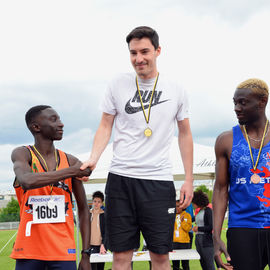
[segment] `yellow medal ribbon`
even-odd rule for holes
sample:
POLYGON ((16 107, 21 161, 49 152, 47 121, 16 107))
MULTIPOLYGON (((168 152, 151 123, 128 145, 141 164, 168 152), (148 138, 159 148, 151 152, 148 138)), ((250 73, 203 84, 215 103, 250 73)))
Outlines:
POLYGON ((245 125, 243 125, 243 127, 246 137, 249 148, 251 158, 254 172, 256 171, 260 156, 264 141, 265 137, 268 124, 268 119, 266 122, 264 131, 262 139, 260 146, 259 151, 255 165, 254 164, 254 160, 251 147, 248 135, 246 129, 245 125))
MULTIPOLYGON (((139 87, 138 81, 138 77, 136 75, 136 83, 137 89, 140 99, 140 101, 144 116, 145 119, 147 124, 149 123, 150 117, 150 112, 153 99, 154 94, 156 87, 159 75, 159 73, 158 73, 155 81, 151 96, 149 106, 148 112, 148 116, 146 116, 145 108, 143 104, 142 98, 139 87)), ((147 127, 144 132, 144 133, 146 137, 150 137, 152 135, 152 131, 151 129, 147 127)))
MULTIPOLYGON (((48 172, 48 168, 47 164, 45 160, 41 154, 36 148, 33 144, 33 147, 38 154, 42 160, 46 168, 47 173, 48 172)), ((58 168, 58 161, 57 152, 55 148, 55 153, 56 167, 56 171, 58 168)), ((52 195, 53 186, 51 183, 50 188, 51 186, 51 192, 50 192, 52 195)))

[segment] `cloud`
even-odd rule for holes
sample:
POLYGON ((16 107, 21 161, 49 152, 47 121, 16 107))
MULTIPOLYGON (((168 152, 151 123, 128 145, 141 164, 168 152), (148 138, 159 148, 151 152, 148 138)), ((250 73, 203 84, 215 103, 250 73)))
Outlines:
POLYGON ((60 141, 55 143, 56 147, 62 150, 75 156, 79 154, 89 152, 90 155, 91 147, 91 143, 93 139, 95 132, 89 128, 85 128, 80 130, 79 130, 72 133, 67 136, 63 136, 65 137, 60 141))
POLYGON ((203 137, 201 136, 197 138, 196 137, 194 141, 199 144, 210 146, 214 147, 216 139, 216 137, 203 137))
POLYGON ((254 15, 270 7, 270 4, 268 0, 259 0, 255 1, 251 0, 206 0, 202 1, 194 0, 169 0, 165 1, 161 0, 149 1, 139 0, 127 3, 125 0, 114 0, 112 6, 110 0, 97 0, 92 2, 96 9, 100 11, 103 10, 105 14, 110 4, 110 12, 120 14, 118 15, 123 16, 123 12, 132 18, 131 12, 141 19, 147 17, 145 15, 158 16, 164 25, 168 22, 164 20, 163 21, 161 15, 164 10, 168 12, 172 11, 172 13, 177 12, 181 17, 184 13, 190 16, 195 16, 200 18, 205 17, 211 17, 218 21, 222 21, 231 24, 240 25, 248 21, 254 15), (141 12, 135 12, 139 10, 141 12))
POLYGON ((13 165, 11 159, 11 155, 12 151, 19 145, 5 144, 4 145, 0 145, 0 153, 1 151, 0 160, 0 182, 1 184, 5 183, 7 184, 8 182, 11 186, 14 178, 13 165))
MULTIPOLYGON (((123 0, 114 0, 112 5, 109 0, 89 1, 46 1, 26 0, 22 1, 6 1, 0 7, 0 33, 3 40, 0 56, 0 73, 2 82, 18 82, 22 83, 33 82, 85 81, 93 78, 98 80, 109 79, 116 73, 129 71, 133 70, 128 60, 129 55, 125 38, 131 29, 139 25, 150 25, 157 29, 160 35, 160 40, 164 49, 161 58, 165 70, 170 73, 179 69, 185 69, 189 74, 201 72, 204 77, 205 71, 214 67, 216 71, 220 66, 227 70, 231 62, 241 63, 245 64, 246 56, 242 59, 245 54, 254 62, 258 52, 261 56, 269 46, 269 42, 259 42, 253 37, 265 36, 268 30, 270 4, 268 0, 249 1, 245 0, 213 0, 197 1, 191 0, 145 1, 127 2, 123 0)), ((241 68, 248 70, 248 66, 244 64, 241 68)))
MULTIPOLYGON (((110 7, 103 10, 99 9, 94 1, 73 1, 67 0, 49 1, 24 0, 26 1, 6 1, 0 5, 0 33, 3 40, 6 40, 1 45, 1 49, 0 56, 1 60, 0 65, 1 81, 6 82, 14 81, 25 82, 36 82, 82 80, 87 80, 90 78, 97 78, 99 79, 110 76, 111 70, 115 69, 115 62, 109 61, 105 62, 117 50, 125 50, 128 56, 127 46, 123 41, 123 32, 118 31, 118 26, 123 23, 119 21, 116 15, 117 22, 109 21, 110 7)), ((120 65, 119 58, 117 64, 120 65)))
MULTIPOLYGON (((228 23, 234 28, 237 21, 247 22, 251 17, 269 7, 269 1, 265 0, 252 1, 240 0, 236 1, 228 0, 215 1, 211 0, 201 1, 188 0, 176 1, 144 1, 128 2, 121 0, 111 2, 103 0, 95 1, 46 1, 27 0, 23 1, 4 1, 0 6, 0 33, 3 40, 0 56, 1 60, 0 65, 1 81, 37 82, 73 80, 86 80, 90 77, 101 79, 105 77, 111 77, 116 70, 126 71, 132 69, 127 61, 128 55, 127 45, 124 38, 133 27, 140 25, 151 25, 159 29, 166 29, 167 34, 172 35, 173 32, 179 33, 173 39, 179 39, 183 28, 188 28, 197 20, 201 22, 212 20, 214 24, 228 23)), ((200 23, 196 29, 191 28, 189 32, 200 36, 200 23)))
POLYGON ((202 1, 192 0, 186 0, 178 1, 172 0, 165 3, 168 5, 173 4, 177 7, 181 7, 185 9, 189 14, 193 14, 197 16, 210 16, 216 19, 232 24, 236 25, 238 24, 242 24, 248 21, 253 15, 262 11, 270 6, 269 0, 260 0, 256 1, 248 0, 206 0, 202 1))
POLYGON ((1 96, 0 103, 1 110, 0 119, 0 127, 1 131, 0 136, 0 144, 11 143, 20 143, 31 140, 32 136, 26 126, 24 118, 27 110, 33 106, 42 104, 51 105, 59 114, 65 126, 64 129, 66 135, 83 128, 89 128, 96 129, 100 117, 99 104, 101 101, 106 88, 106 80, 102 81, 75 82, 27 84, 0 84, 0 92, 1 96))
POLYGON ((270 56, 269 52, 270 42, 268 26, 270 21, 270 2, 266 0, 253 1, 249 0, 207 0, 203 1, 187 0, 148 1, 100 0, 57 1, 13 0, 0 2, 0 34, 2 40, 0 54, 0 130, 0 148, 2 157, 0 165, 1 179, 13 178, 10 162, 10 149, 17 145, 32 141, 32 136, 25 126, 24 117, 26 111, 32 106, 40 104, 48 104, 53 106, 63 120, 65 133, 64 138, 59 147, 73 154, 90 150, 90 146, 101 115, 98 107, 109 81, 116 73, 133 71, 129 59, 129 54, 125 38, 131 29, 139 25, 150 25, 158 31, 162 50, 158 62, 159 71, 168 75, 181 84, 189 92, 191 125, 195 141, 212 144, 217 135, 237 124, 233 109, 232 99, 235 87, 242 81, 251 77, 263 78, 269 85, 268 79, 270 56))

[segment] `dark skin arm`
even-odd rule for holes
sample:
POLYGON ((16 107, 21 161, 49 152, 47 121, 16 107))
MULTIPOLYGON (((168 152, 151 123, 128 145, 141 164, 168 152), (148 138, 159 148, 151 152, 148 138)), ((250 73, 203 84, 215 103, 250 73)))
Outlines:
POLYGON ((19 147, 12 151, 11 157, 14 167, 14 171, 18 182, 23 188, 25 190, 37 188, 49 185, 70 177, 74 178, 75 177, 82 177, 91 175, 91 171, 88 167, 84 170, 80 170, 81 163, 77 158, 75 163, 69 167, 61 170, 45 172, 46 173, 33 173, 30 165, 31 159, 31 155, 28 149, 24 147, 19 147))
MULTIPOLYGON (((80 229, 82 241, 82 249, 88 249, 90 246, 90 240, 91 230, 90 219, 89 210, 85 193, 84 187, 82 182, 78 180, 74 179, 72 179, 72 186, 75 197, 77 203, 79 219, 80 229)), ((81 270, 90 270, 91 268, 89 257, 87 254, 83 253, 81 257, 81 258, 78 269, 81 270)), ((71 166, 79 161, 74 157, 68 154, 68 158, 71 166)))
POLYGON ((233 269, 232 265, 230 265, 230 257, 227 251, 226 245, 224 243, 221 239, 221 232, 227 206, 228 202, 229 175, 229 160, 231 153, 233 138, 232 131, 228 131, 223 133, 217 138, 215 146, 216 160, 216 179, 214 187, 213 196, 213 231, 214 253, 214 257, 218 266, 222 268, 229 270, 233 269), (222 252, 225 256, 228 263, 224 263, 221 258, 222 252))
MULTIPOLYGON (((89 176, 91 172, 88 168, 84 171, 80 170, 81 162, 76 158, 70 155, 67 155, 69 162, 70 166, 71 167, 55 171, 52 171, 40 173, 32 173, 32 170, 30 166, 31 156, 28 149, 24 147, 19 147, 14 150, 12 154, 12 160, 14 164, 14 170, 16 177, 17 182, 26 190, 31 189, 37 188, 49 185, 62 180, 68 178, 72 177, 73 192, 77 201, 79 218, 80 220, 80 228, 82 237, 83 249, 88 249, 90 245, 90 225, 89 212, 85 193, 82 182, 74 178, 77 177, 89 176)), ((90 270, 91 268, 89 260, 89 255, 88 257, 85 253, 82 257, 79 268, 81 270, 90 270)))

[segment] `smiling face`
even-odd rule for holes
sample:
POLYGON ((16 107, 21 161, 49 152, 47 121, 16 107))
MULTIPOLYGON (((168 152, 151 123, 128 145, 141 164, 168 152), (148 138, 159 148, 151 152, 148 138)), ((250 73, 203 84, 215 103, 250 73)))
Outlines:
POLYGON ((153 78, 157 76, 157 71, 156 60, 159 55, 161 50, 160 45, 156 50, 154 47, 149 38, 145 38, 139 39, 135 38, 130 41, 129 45, 130 57, 131 62, 138 76, 142 79, 149 79, 153 78))
POLYGON ((265 107, 264 103, 261 98, 258 97, 258 95, 254 94, 252 90, 250 89, 244 88, 242 89, 236 89, 233 99, 234 105, 234 109, 240 125, 245 125, 250 123, 254 123, 256 121, 260 118, 262 114, 261 114, 265 107))
POLYGON ((36 132, 40 134, 44 139, 57 140, 61 140, 63 135, 63 128, 64 126, 60 119, 60 118, 56 111, 51 108, 48 108, 41 111, 41 112, 36 118, 33 125, 35 126, 36 132))

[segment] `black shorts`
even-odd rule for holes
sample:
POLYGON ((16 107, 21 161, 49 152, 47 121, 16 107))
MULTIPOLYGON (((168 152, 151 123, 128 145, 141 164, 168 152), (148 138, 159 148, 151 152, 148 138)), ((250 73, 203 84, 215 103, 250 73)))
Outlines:
POLYGON ((228 252, 231 258, 231 262, 235 270, 263 270, 267 264, 270 266, 270 229, 263 229, 241 228, 229 228, 227 232, 227 242, 228 252))
POLYGON ((16 265, 15 270, 62 270, 76 270, 76 261, 49 261, 30 259, 16 259, 16 265))
POLYGON ((172 244, 175 216, 175 188, 172 181, 163 181, 138 179, 121 176, 109 173, 105 191, 106 197, 106 210, 105 214, 106 222, 106 243, 109 250, 117 252, 121 252, 139 248, 140 244, 140 231, 141 231, 147 244, 147 248, 151 251, 158 254, 166 254, 172 250, 172 244))

